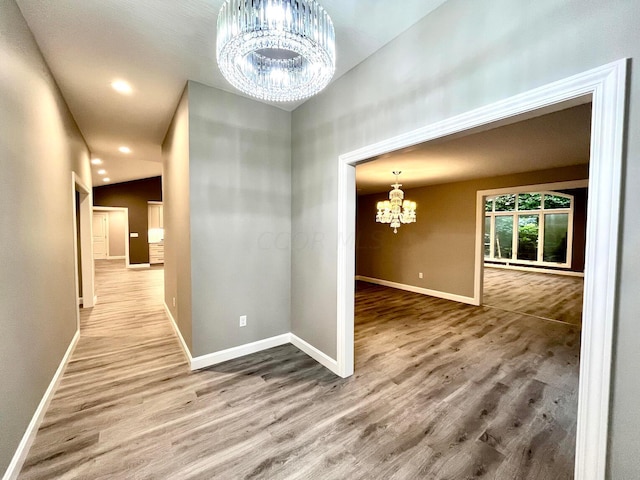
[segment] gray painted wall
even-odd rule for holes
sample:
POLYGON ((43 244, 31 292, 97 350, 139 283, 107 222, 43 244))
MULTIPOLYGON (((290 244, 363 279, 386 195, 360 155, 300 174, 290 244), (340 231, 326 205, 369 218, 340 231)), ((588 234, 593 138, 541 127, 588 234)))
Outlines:
POLYGON ((189 194, 189 95, 186 87, 162 145, 163 167, 163 196, 164 254, 164 291, 165 301, 189 349, 192 350, 191 295, 191 264, 189 194))
POLYGON ((165 252, 165 300, 193 356, 199 356, 290 332, 291 212, 291 113, 191 81, 189 81, 163 144, 165 252), (240 315, 247 315, 249 324, 241 329, 238 324, 240 315), (175 308, 172 303, 174 296, 178 302, 175 308))
POLYGON ((291 116, 288 112, 194 82, 189 82, 189 155, 193 355, 198 356, 290 332, 291 130, 291 116), (238 325, 240 315, 248 315, 248 325, 240 329, 238 325))
MULTIPOLYGON (((625 57, 640 57, 640 9, 637 0, 530 1, 526 0, 450 0, 334 83, 328 89, 293 112, 292 190, 292 332, 334 358, 336 351, 336 321, 337 161, 338 155, 625 57)), ((609 477, 617 479, 639 478, 640 418, 638 411, 640 384, 636 366, 640 364, 640 331, 637 320, 640 309, 640 248, 640 226, 633 206, 640 204, 640 105, 640 80, 632 74, 630 78, 630 93, 623 200, 621 267, 615 340, 614 378, 611 419, 609 477)))
POLYGON ((89 151, 14 0, 1 0, 0 5, 0 243, 0 402, 0 474, 5 471, 76 330, 76 304, 74 270, 74 234, 71 171, 77 172, 86 185, 91 188, 89 151))

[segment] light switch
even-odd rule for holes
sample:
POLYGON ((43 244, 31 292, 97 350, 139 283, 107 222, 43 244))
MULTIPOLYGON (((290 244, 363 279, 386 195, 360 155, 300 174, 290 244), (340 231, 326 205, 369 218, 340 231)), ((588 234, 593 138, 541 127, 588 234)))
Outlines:
POLYGON ((131 232, 133 233, 130 233, 130 237, 133 238, 137 238, 139 237, 139 233, 135 232, 131 232))

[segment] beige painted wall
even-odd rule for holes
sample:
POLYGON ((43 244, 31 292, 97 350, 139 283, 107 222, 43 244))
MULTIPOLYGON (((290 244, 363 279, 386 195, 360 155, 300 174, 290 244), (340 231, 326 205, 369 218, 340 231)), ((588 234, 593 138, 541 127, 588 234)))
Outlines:
POLYGON ((0 382, 0 475, 5 471, 76 331, 76 301, 75 278, 72 170, 78 174, 87 187, 91 188, 89 151, 23 17, 13 0, 1 0, 0 5, 0 246, 0 382))
POLYGON ((189 349, 192 350, 191 290, 190 193, 189 170, 189 94, 186 86, 162 145, 163 167, 163 189, 164 255, 164 291, 165 301, 189 349))
POLYGON ((356 274, 473 298, 473 284, 475 265, 476 225, 476 193, 480 190, 547 183, 570 180, 580 180, 588 178, 588 167, 580 166, 431 186, 405 190, 405 198, 416 201, 418 222, 401 226, 396 235, 389 226, 375 222, 376 205, 378 201, 387 198, 385 193, 358 197, 357 214, 356 274), (418 272, 423 272, 423 279, 419 279, 418 272))
POLYGON ((109 257, 120 256, 125 256, 125 215, 123 211, 111 211, 108 213, 109 217, 109 257))

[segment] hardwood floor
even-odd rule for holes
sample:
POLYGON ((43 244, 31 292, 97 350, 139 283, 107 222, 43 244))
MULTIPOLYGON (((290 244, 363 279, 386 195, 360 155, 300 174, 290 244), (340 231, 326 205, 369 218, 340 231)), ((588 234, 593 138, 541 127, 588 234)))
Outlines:
POLYGON ((162 269, 126 270, 117 262, 101 262, 96 274, 99 302, 93 310, 82 313, 82 336, 49 409, 19 478, 24 479, 211 479, 539 479, 572 479, 580 328, 492 308, 475 307, 359 282, 356 289, 356 374, 348 379, 340 379, 289 344, 197 372, 190 372, 161 306, 162 269))
POLYGON ((491 268, 484 268, 484 304, 511 311, 529 314, 577 325, 581 325, 584 279, 580 277, 566 276, 542 273, 491 268))

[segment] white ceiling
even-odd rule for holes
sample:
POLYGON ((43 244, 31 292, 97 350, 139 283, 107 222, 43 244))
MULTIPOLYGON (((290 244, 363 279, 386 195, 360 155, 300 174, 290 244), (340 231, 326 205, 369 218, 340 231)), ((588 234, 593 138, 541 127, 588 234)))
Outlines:
MULTIPOLYGON (((191 80, 236 93, 220 74, 215 57, 216 18, 223 0, 16 0, 31 29, 94 156, 103 159, 111 183, 160 175, 162 170, 160 146, 186 81, 191 80), (125 97, 111 89, 110 82, 121 78, 132 84, 134 92, 125 97), (130 146, 132 154, 118 153, 118 146, 130 146)), ((336 32, 337 63, 334 81, 447 0, 405 0, 398 2, 383 0, 320 0, 333 20, 336 32)), ((293 110, 299 103, 279 104, 285 110, 293 110)), ((94 185, 103 184, 94 167, 94 185)))
POLYGON ((402 171, 400 181, 405 189, 477 178, 483 178, 588 163, 590 151, 591 103, 581 105, 477 133, 440 139, 388 154, 356 167, 356 182, 359 195, 388 191, 395 178, 391 171, 402 171))

